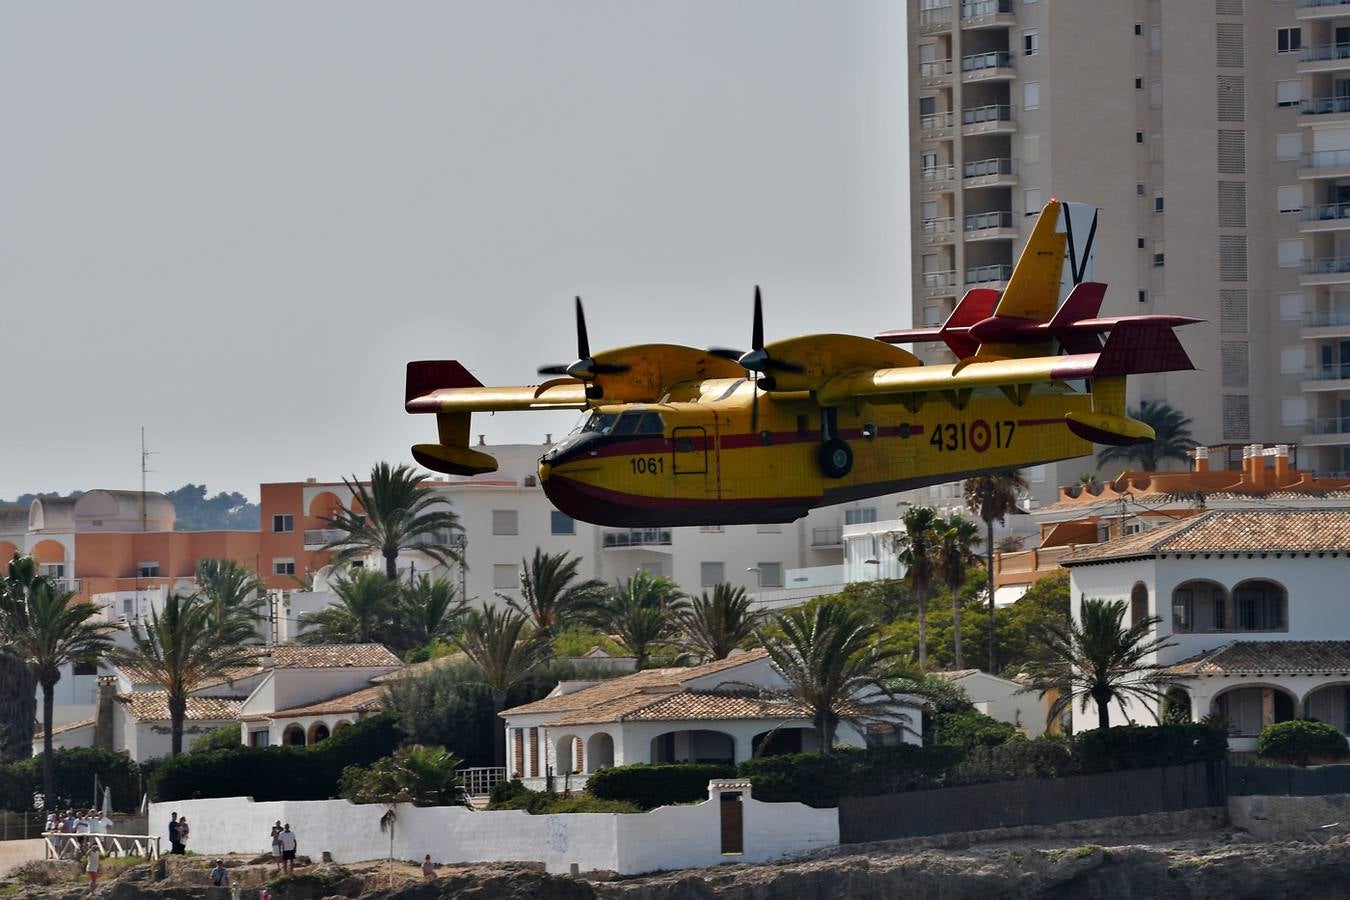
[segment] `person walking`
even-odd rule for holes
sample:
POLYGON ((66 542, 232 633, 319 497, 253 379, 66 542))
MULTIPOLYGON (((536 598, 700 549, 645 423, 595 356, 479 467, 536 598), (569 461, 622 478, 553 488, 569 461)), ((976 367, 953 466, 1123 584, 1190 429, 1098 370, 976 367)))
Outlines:
POLYGON ((189 838, 190 830, 186 817, 180 817, 178 824, 178 853, 183 855, 186 851, 186 844, 189 838))
POLYGON ((283 870, 284 874, 293 874, 294 862, 298 845, 297 837, 292 831, 290 826, 287 822, 279 836, 281 842, 283 870))
POLYGON ((168 835, 172 854, 180 854, 183 852, 179 841, 179 818, 177 813, 173 811, 168 828, 168 835))
POLYGON ((100 870, 100 853, 96 845, 90 848, 87 859, 86 866, 86 871, 88 875, 90 892, 93 893, 96 889, 96 885, 100 870))
POLYGON ((278 874, 282 871, 282 849, 280 835, 283 830, 281 821, 277 820, 271 830, 270 838, 271 842, 271 853, 278 874))

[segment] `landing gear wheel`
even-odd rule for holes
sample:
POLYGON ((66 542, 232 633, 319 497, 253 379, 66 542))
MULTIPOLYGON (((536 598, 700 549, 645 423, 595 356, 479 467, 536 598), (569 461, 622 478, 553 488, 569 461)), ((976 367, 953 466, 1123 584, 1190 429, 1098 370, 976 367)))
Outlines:
POLYGON ((853 462, 853 452, 846 442, 838 438, 833 438, 824 442, 820 447, 818 453, 818 460, 820 468, 825 475, 832 478, 842 478, 850 472, 853 462))

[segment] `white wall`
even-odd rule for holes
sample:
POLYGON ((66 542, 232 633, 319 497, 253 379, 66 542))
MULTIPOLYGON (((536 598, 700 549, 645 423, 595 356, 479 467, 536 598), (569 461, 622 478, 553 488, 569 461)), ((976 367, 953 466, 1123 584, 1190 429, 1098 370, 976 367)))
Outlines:
POLYGON ((1045 704, 1035 693, 1018 693, 1021 686, 1017 683, 981 672, 976 672, 956 680, 955 684, 964 690, 975 705, 981 712, 1000 721, 1018 726, 1029 738, 1039 737, 1046 729, 1045 704))
MULTIPOLYGON (((479 812, 461 808, 417 808, 399 805, 394 844, 396 858, 419 861, 428 852, 437 863, 541 861, 550 872, 567 872, 574 863, 583 871, 614 871, 624 874, 715 865, 722 862, 760 862, 838 844, 837 811, 789 803, 766 804, 749 798, 744 801, 745 853, 725 858, 720 851, 718 799, 689 806, 668 807, 641 814, 580 814, 532 816, 522 811, 479 812)), ((387 856, 390 838, 377 825, 386 808, 379 805, 354 805, 342 800, 256 803, 243 797, 150 804, 150 828, 165 826, 172 811, 188 818, 192 827, 191 850, 201 854, 266 852, 270 845, 268 828, 277 819, 290 823, 297 837, 299 853, 317 858, 326 849, 342 864, 387 856)))

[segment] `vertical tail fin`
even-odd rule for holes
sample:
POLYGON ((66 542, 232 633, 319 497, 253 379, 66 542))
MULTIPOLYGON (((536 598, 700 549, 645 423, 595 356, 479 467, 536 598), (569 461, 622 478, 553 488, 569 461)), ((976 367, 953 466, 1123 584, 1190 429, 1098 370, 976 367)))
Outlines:
POLYGON ((1098 282, 1083 282, 1075 285, 1049 323, 1049 329, 1067 354, 1098 352, 1101 348, 1101 342, 1096 334, 1072 330, 1072 326, 1079 321, 1095 318, 1099 313, 1106 288, 1105 284, 1098 282))
POLYGON ((1058 200, 1052 199, 1043 208, 1029 238, 1014 268, 1008 284, 994 312, 995 316, 1016 318, 1048 323, 1057 308, 1068 235, 1058 229, 1061 205, 1058 200))
POLYGON ((940 329, 941 338, 957 357, 963 359, 976 353, 979 345, 977 341, 964 333, 964 329, 990 316, 996 306, 999 295, 997 290, 986 288, 973 288, 967 291, 940 329), (952 329, 963 329, 962 333, 954 333, 952 329))

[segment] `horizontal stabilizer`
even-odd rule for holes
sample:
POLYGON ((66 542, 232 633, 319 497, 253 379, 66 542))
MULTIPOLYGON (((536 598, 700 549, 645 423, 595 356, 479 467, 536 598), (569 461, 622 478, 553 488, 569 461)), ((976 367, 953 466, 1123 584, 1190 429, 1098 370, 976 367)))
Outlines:
POLYGON ((1076 436, 1095 443, 1116 446, 1125 446, 1148 442, 1155 439, 1155 432, 1149 425, 1127 417, 1090 411, 1075 411, 1064 414, 1069 428, 1076 436))
POLYGON ((1067 354, 1097 352, 1102 347, 1098 335, 1073 328, 1079 322, 1092 319, 1098 315, 1107 286, 1099 282, 1083 282, 1074 286, 1049 323, 1049 329, 1067 354))
POLYGON ((1170 325, 1155 321, 1131 321, 1127 319, 1118 322, 1109 335, 1093 368, 1093 376, 1097 377, 1193 370, 1194 366, 1170 325))

